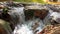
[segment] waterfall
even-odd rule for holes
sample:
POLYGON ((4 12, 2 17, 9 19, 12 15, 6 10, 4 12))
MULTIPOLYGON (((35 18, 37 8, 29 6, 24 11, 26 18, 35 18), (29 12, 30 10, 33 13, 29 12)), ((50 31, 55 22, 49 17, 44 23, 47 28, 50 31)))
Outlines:
MULTIPOLYGON (((16 14, 19 20, 19 22, 17 22, 18 23, 17 26, 16 25, 14 31, 12 32, 12 34, 36 34, 42 31, 44 27, 44 25, 43 23, 42 20, 39 19, 39 18, 38 19, 35 19, 33 18, 33 20, 28 20, 28 21, 25 21, 25 15, 24 15, 24 10, 23 9, 24 9, 24 7, 13 7, 14 8, 14 10, 10 10, 14 12, 11 12, 11 14, 13 17, 16 17, 16 14)), ((14 18, 15 20, 16 18, 14 18)), ((13 18, 12 19, 13 19, 13 18)), ((16 21, 16 20, 15 21, 16 21)))
POLYGON ((13 7, 12 10, 8 10, 11 11, 7 13, 11 16, 12 20, 10 20, 16 24, 17 22, 18 24, 22 22, 23 23, 25 19, 24 12, 24 7, 13 7))
POLYGON ((33 32, 32 29, 30 27, 31 27, 31 25, 29 25, 30 22, 29 23, 25 21, 25 15, 24 15, 24 7, 13 7, 13 10, 9 10, 13 12, 9 12, 10 15, 11 15, 13 21, 14 20, 14 22, 16 22, 18 24, 15 27, 14 31, 13 31, 13 34, 33 34, 33 32), (17 22, 17 20, 20 22, 17 22), (17 19, 17 18, 19 18, 17 19))
POLYGON ((37 33, 41 32, 44 26, 41 20, 38 19, 35 20, 29 20, 29 21, 24 22, 22 25, 19 24, 15 27, 15 29, 14 29, 13 34, 37 34, 37 33), (34 24, 37 23, 38 25, 34 24), (33 26, 33 27, 32 26, 33 26), (35 26, 36 26, 36 27, 35 26), (35 27, 35 28, 34 28, 35 27))

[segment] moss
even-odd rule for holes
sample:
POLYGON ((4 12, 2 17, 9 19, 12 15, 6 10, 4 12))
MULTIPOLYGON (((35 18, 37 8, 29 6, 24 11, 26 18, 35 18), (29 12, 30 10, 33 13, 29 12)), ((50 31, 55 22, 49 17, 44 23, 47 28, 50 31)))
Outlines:
POLYGON ((20 2, 27 2, 28 3, 33 2, 45 4, 46 3, 42 0, 15 0, 13 1, 20 2))
POLYGON ((7 14, 8 10, 8 8, 6 7, 4 8, 3 9, 3 14, 7 14))

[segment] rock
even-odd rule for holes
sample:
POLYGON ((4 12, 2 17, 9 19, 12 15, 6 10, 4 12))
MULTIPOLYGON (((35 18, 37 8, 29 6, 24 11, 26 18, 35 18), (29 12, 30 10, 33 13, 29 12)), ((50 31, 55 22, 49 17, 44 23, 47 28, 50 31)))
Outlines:
POLYGON ((11 34, 12 32, 12 30, 10 26, 9 22, 3 21, 5 20, 0 19, 0 34, 11 34))
POLYGON ((49 11, 47 9, 45 9, 39 6, 35 6, 33 7, 33 6, 26 6, 25 9, 24 13, 25 13, 26 18, 27 20, 32 19, 34 16, 35 18, 39 18, 43 20, 47 15, 49 11), (35 8, 36 7, 36 8, 35 8))
POLYGON ((34 12, 34 16, 37 17, 38 17, 43 20, 47 15, 49 11, 45 9, 40 9, 42 10, 38 10, 34 12))
POLYGON ((56 21, 56 23, 60 23, 60 13, 56 12, 54 12, 49 16, 51 16, 53 21, 51 22, 56 21))
POLYGON ((46 26, 40 33, 37 34, 60 34, 60 25, 57 26, 50 25, 46 26))
POLYGON ((0 5, 0 9, 4 8, 4 6, 2 5, 0 5))

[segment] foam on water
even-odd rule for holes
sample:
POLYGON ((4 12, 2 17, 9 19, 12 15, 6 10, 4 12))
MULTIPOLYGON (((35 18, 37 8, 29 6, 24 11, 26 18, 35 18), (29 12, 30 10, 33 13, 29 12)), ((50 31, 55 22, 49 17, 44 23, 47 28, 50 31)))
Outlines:
POLYGON ((23 26, 17 25, 19 26, 15 27, 15 29, 13 33, 14 34, 33 34, 33 32, 34 31, 30 30, 30 27, 29 29, 27 25, 21 25, 23 26))
MULTIPOLYGON (((44 26, 44 23, 43 25, 42 20, 38 19, 28 20, 26 23, 25 18, 24 12, 23 9, 25 8, 19 8, 21 7, 17 8, 13 8, 16 10, 14 10, 15 12, 14 13, 17 13, 19 16, 19 23, 18 23, 16 27, 15 25, 15 28, 13 32, 13 34, 35 34, 33 33, 37 30, 39 30, 37 33, 41 32, 44 26), (40 25, 38 26, 37 27, 33 32, 32 28, 33 30, 32 26, 34 26, 36 22, 37 23, 40 25), (22 24, 21 25, 21 23, 22 23, 22 24)), ((12 15, 14 16, 16 14, 12 15)))

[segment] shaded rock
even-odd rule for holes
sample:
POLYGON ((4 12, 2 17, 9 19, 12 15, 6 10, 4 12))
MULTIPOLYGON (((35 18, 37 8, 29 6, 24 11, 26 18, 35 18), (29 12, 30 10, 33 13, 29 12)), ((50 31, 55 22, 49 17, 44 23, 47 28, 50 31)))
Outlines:
POLYGON ((3 21, 5 20, 0 19, 0 34, 11 34, 12 32, 12 30, 10 26, 9 22, 3 21))

